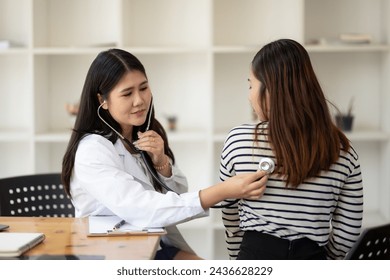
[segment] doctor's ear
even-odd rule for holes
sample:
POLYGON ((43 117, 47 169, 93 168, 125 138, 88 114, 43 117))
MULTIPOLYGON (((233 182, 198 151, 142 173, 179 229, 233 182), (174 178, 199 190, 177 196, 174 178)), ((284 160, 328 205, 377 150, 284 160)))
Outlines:
POLYGON ((108 109, 108 105, 106 100, 104 99, 102 95, 98 93, 99 94, 97 94, 100 105, 102 105, 102 108, 106 110, 108 109))

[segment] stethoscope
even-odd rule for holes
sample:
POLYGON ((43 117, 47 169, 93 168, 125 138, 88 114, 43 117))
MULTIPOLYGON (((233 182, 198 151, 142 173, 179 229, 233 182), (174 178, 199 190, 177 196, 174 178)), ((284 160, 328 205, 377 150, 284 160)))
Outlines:
MULTIPOLYGON (((167 191, 176 192, 166 185, 164 181, 160 178, 154 168, 152 168, 149 162, 146 157, 146 152, 135 148, 133 144, 101 117, 100 112, 101 107, 103 106, 106 101, 100 104, 97 110, 97 114, 101 121, 105 124, 125 142, 130 148, 135 150, 140 153, 142 159, 148 171, 155 180, 167 191)), ((274 171, 275 165, 274 161, 270 158, 262 158, 259 163, 259 169, 266 172, 270 174, 274 171)), ((235 199, 237 200, 227 202, 224 204, 220 204, 212 206, 211 208, 226 208, 236 203, 241 199, 235 199)), ((145 131, 148 131, 150 126, 152 110, 153 110, 153 98, 149 107, 148 122, 145 131)))

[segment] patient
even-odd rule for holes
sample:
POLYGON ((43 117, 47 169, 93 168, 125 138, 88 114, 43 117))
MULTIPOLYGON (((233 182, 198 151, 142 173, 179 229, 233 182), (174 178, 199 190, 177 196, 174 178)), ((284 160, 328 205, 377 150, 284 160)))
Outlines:
POLYGON ((269 178, 264 195, 259 199, 244 199, 232 206, 223 210, 223 220, 226 230, 226 240, 230 258, 242 260, 251 259, 342 259, 351 248, 359 236, 362 223, 363 205, 363 193, 362 176, 357 152, 342 131, 333 123, 324 94, 315 74, 307 51, 298 42, 288 39, 281 39, 265 45, 253 58, 249 73, 249 100, 259 120, 258 124, 246 124, 233 128, 227 137, 221 157, 220 178, 224 181, 238 174, 257 170, 260 159, 264 157, 272 158, 276 162, 275 171, 269 178))

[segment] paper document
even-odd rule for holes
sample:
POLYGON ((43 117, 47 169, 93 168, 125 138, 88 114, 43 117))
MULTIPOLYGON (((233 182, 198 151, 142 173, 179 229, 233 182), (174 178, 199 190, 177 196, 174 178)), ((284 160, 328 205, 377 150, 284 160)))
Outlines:
POLYGON ((136 227, 126 222, 121 223, 122 219, 117 216, 89 216, 89 225, 88 236, 105 236, 128 235, 144 235, 151 234, 149 235, 158 234, 166 234, 165 228, 142 228, 136 227), (119 224, 120 225, 119 229, 114 227, 119 224))

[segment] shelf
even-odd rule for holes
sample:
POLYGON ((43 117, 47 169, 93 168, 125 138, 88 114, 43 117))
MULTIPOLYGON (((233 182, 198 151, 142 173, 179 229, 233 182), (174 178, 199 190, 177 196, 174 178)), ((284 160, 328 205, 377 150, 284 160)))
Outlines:
MULTIPOLYGON (((387 44, 352 44, 333 43, 335 44, 306 44, 305 46, 306 50, 310 53, 315 53, 330 52, 328 53, 337 52, 386 52, 390 51, 390 46, 387 44)), ((249 45, 245 46, 239 45, 223 46, 213 46, 213 52, 217 54, 230 53, 249 53, 253 55, 258 52, 262 45, 249 45)))
POLYGON ((212 49, 215 54, 225 54, 244 53, 249 53, 252 55, 253 55, 258 51, 261 46, 257 45, 250 45, 246 46, 238 45, 224 46, 220 45, 222 46, 214 46, 213 49, 212 49))
POLYGON ((309 53, 324 52, 387 52, 390 50, 390 46, 386 44, 332 44, 324 44, 322 45, 307 45, 305 46, 307 50, 309 53))
POLYGON ((33 54, 38 55, 78 55, 87 54, 96 56, 97 54, 98 53, 102 51, 107 49, 109 47, 100 47, 102 48, 96 47, 51 47, 47 48, 36 48, 33 50, 33 54))
POLYGON ((210 43, 210 17, 211 1, 207 0, 188 1, 172 0, 149 1, 139 0, 134 0, 130 1, 122 1, 122 10, 120 14, 123 20, 122 25, 122 36, 123 46, 144 47, 191 47, 189 48, 207 47, 210 43))
POLYGON ((71 134, 70 130, 69 132, 63 131, 58 131, 60 132, 43 133, 37 134, 34 136, 34 140, 39 143, 39 142, 43 143, 47 142, 48 143, 68 143, 71 134))
POLYGON ((27 131, 23 132, 24 131, 17 131, 19 130, 12 131, 0 130, 0 142, 26 142, 30 141, 30 137, 31 133, 27 131))
POLYGON ((351 132, 345 133, 348 138, 352 141, 371 142, 369 141, 376 142, 384 142, 389 140, 389 133, 378 131, 353 131, 355 132, 351 132))
POLYGON ((288 0, 270 1, 246 0, 244 5, 241 1, 231 0, 214 0, 213 19, 213 44, 216 46, 259 46, 274 39, 285 38, 293 38, 302 42, 303 19, 302 15, 303 9, 303 0, 298 0, 292 1, 288 0))
POLYGON ((102 0, 97 2, 93 0, 86 0, 82 1, 72 0, 65 1, 57 0, 41 0, 39 1, 33 1, 33 12, 32 16, 33 28, 33 36, 34 48, 51 47, 69 48, 86 46, 105 45, 109 42, 117 45, 119 40, 119 22, 118 18, 120 1, 102 0))
MULTIPOLYGON (((183 143, 192 142, 203 142, 208 140, 207 136, 207 132, 202 132, 192 131, 184 132, 186 131, 175 132, 167 131, 168 139, 170 143, 178 143, 185 142, 183 143)), ((63 131, 58 131, 60 132, 40 133, 35 135, 34 140, 38 142, 68 142, 71 132, 63 131)), ((17 138, 24 139, 28 139, 28 134, 14 133, 15 134, 9 133, 6 134, 1 132, 0 136, 0 140, 7 139, 13 139, 17 138)))
POLYGON ((171 143, 176 142, 198 142, 207 141, 208 139, 208 135, 207 131, 171 131, 167 130, 167 132, 168 138, 171 143))
MULTIPOLYGON (((110 48, 120 48, 128 51, 135 54, 151 54, 155 55, 162 54, 204 54, 208 53, 209 49, 204 47, 185 47, 147 47, 120 46, 112 44, 107 44, 106 46, 86 47, 79 46, 67 47, 45 47, 35 48, 33 51, 34 54, 39 55, 64 55, 68 54, 71 55, 88 54, 96 56, 99 52, 104 51, 110 48)), ((15 48, 14 52, 17 53, 15 48)), ((2 52, 0 49, 0 55, 2 52)))
POLYGON ((28 49, 24 48, 9 48, 1 49, 0 47, 0 56, 3 55, 25 55, 29 54, 30 51, 28 49))

